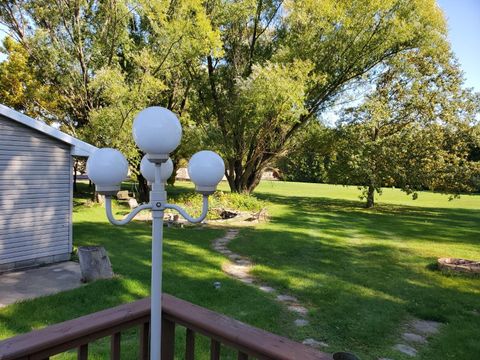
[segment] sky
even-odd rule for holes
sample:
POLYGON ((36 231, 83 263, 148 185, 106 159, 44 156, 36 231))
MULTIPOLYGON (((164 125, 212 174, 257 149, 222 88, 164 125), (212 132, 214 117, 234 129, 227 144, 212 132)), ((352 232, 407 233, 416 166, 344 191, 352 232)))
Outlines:
POLYGON ((448 36, 453 50, 457 57, 465 74, 466 84, 469 87, 473 87, 476 91, 480 91, 480 0, 437 0, 437 2, 444 12, 448 22, 449 34, 448 36))
MULTIPOLYGON (((473 87, 476 91, 480 91, 480 0, 437 0, 437 2, 444 12, 448 22, 449 32, 449 40, 465 74, 466 84, 469 87, 473 87)), ((0 41, 2 41, 5 35, 0 24, 0 41)), ((5 60, 5 55, 0 52, 0 61, 5 60)))

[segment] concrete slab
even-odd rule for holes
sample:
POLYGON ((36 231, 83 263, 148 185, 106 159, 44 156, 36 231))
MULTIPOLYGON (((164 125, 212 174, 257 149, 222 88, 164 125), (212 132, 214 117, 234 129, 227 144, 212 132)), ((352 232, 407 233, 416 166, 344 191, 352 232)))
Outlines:
POLYGON ((29 270, 7 273, 0 275, 0 308, 24 300, 57 293, 63 291, 73 289, 82 285, 80 267, 76 262, 69 261, 29 270))

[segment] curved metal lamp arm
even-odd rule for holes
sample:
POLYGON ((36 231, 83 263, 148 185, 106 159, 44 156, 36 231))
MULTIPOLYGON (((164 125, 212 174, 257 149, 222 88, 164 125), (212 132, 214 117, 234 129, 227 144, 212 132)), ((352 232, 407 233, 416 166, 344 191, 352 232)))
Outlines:
POLYGON ((136 208, 130 213, 127 216, 127 217, 121 220, 116 220, 113 215, 112 210, 111 197, 106 195, 105 200, 105 205, 106 209, 107 217, 110 222, 115 225, 124 225, 130 222, 140 211, 152 208, 150 204, 145 204, 141 205, 136 208))
POLYGON ((173 209, 177 211, 187 220, 192 223, 198 223, 202 221, 206 218, 208 211, 208 195, 203 195, 203 199, 202 212, 200 216, 196 218, 192 218, 184 209, 177 205, 173 204, 166 204, 165 203, 164 208, 169 209, 173 209))

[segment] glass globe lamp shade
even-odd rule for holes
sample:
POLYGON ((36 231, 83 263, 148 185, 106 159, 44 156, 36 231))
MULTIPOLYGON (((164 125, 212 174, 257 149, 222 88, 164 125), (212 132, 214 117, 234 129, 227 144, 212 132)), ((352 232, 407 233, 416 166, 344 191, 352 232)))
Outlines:
POLYGON ((206 194, 210 194, 214 192, 218 184, 222 180, 225 170, 224 160, 216 153, 212 151, 204 150, 193 155, 189 162, 188 169, 188 173, 191 180, 195 183, 196 191, 206 194))
MULTIPOLYGON (((144 178, 148 180, 148 182, 153 183, 155 182, 155 165, 148 158, 146 154, 142 159, 140 165, 140 170, 144 178)), ((168 160, 162 163, 160 172, 161 178, 161 182, 164 183, 169 179, 173 172, 173 162, 169 157, 168 160)))
POLYGON ((101 148, 92 153, 88 159, 86 166, 87 174, 90 180, 95 183, 97 192, 106 195, 113 195, 120 190, 120 183, 128 176, 128 163, 122 153, 117 150, 109 148, 101 148))
POLYGON ((143 151, 148 154, 150 160, 158 159, 159 161, 166 160, 171 152, 176 149, 180 142, 182 134, 182 130, 180 122, 175 114, 166 108, 156 107, 149 107, 141 111, 134 119, 132 131, 135 143, 143 151))

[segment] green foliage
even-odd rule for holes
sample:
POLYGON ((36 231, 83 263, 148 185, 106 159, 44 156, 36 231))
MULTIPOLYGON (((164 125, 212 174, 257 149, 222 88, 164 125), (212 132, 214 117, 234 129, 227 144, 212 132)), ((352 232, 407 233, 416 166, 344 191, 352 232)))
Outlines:
POLYGON ((395 186, 416 196, 416 190, 427 189, 456 193, 472 191, 478 187, 479 163, 468 160, 475 141, 474 126, 480 106, 479 95, 462 88, 463 81, 457 65, 448 54, 428 54, 409 51, 391 60, 382 68, 374 85, 374 91, 366 96, 363 103, 344 112, 341 120, 335 152, 337 156, 330 169, 330 176, 333 181, 343 184, 352 184, 364 186, 368 206, 374 206, 374 191, 379 192, 382 186, 395 186))
POLYGON ((61 95, 56 92, 50 84, 42 82, 34 71, 32 71, 32 65, 27 52, 19 43, 15 42, 12 38, 7 36, 3 42, 3 50, 7 55, 7 60, 0 63, 0 103, 16 109, 32 117, 40 117, 47 121, 51 121, 56 120, 55 113, 61 110, 63 99, 61 95))
POLYGON ((233 2, 216 1, 209 4, 209 13, 213 26, 219 29, 224 52, 207 56, 205 60, 207 70, 196 73, 196 90, 201 106, 198 111, 206 125, 212 145, 222 152, 227 163, 227 176, 231 189, 238 192, 251 192, 259 182, 262 170, 271 163, 288 147, 291 140, 302 125, 319 116, 342 95, 343 90, 361 77, 371 75, 371 69, 400 53, 408 49, 432 48, 439 52, 449 50, 445 37, 446 29, 442 14, 434 1, 337 1, 329 0, 283 1, 244 0, 233 2))
MULTIPOLYGON (((266 205, 263 201, 259 200, 254 196, 249 194, 244 194, 218 191, 209 197, 209 211, 207 217, 209 219, 218 219, 220 218, 218 210, 231 210, 255 212, 262 210, 266 205)), ((202 197, 194 192, 183 192, 173 197, 173 203, 178 204, 187 209, 188 213, 194 216, 199 216, 202 208, 202 197)), ((176 213, 176 212, 167 210, 167 212, 176 213)))
POLYGON ((334 146, 334 130, 324 126, 318 121, 312 121, 299 131, 292 140, 290 146, 285 155, 281 156, 276 163, 282 179, 288 181, 319 183, 328 181, 328 166, 330 162, 334 146))

